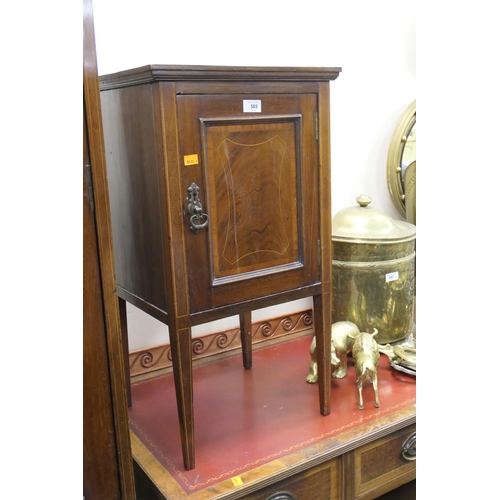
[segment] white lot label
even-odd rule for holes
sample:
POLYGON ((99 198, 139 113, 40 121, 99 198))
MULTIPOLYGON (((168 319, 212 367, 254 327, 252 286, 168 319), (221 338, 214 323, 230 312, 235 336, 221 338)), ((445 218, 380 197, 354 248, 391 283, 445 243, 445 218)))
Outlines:
POLYGON ((386 274, 386 282, 391 282, 399 279, 399 272, 397 271, 394 272, 386 274))
POLYGON ((261 112, 261 100, 243 100, 243 112, 261 112))

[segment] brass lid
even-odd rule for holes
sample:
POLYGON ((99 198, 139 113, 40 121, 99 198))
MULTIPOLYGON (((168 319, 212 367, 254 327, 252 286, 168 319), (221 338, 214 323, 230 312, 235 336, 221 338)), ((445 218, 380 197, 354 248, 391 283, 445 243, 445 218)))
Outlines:
POLYGON ((358 205, 340 210, 332 217, 332 239, 338 241, 367 242, 397 242, 408 241, 414 239, 416 234, 416 226, 408 222, 400 221, 395 220, 383 211, 369 206, 372 200, 366 195, 361 195, 356 198, 358 205))

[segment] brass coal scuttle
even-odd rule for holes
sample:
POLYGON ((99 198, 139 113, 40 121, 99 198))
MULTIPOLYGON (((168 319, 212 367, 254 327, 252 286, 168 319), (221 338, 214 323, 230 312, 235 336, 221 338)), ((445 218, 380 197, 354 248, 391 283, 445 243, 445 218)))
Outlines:
POLYGON ((333 304, 332 317, 333 323, 340 321, 350 321, 356 324, 361 331, 372 332, 377 329, 378 333, 375 338, 378 344, 392 343, 406 338, 411 334, 415 335, 414 329, 415 319, 414 303, 415 283, 415 250, 416 226, 408 222, 395 220, 383 211, 369 206, 371 199, 366 195, 361 195, 356 200, 359 205, 341 210, 332 217, 332 232, 333 304))

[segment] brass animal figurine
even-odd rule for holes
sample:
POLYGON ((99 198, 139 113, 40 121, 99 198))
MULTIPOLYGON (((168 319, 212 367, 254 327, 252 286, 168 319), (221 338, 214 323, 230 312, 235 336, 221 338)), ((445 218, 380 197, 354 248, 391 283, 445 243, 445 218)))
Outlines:
POLYGON ((378 382, 377 373, 380 356, 377 342, 373 338, 379 331, 375 329, 374 333, 370 334, 365 332, 360 333, 355 340, 352 350, 352 355, 355 363, 356 377, 356 382, 359 396, 358 409, 363 410, 364 406, 362 394, 363 384, 366 382, 371 382, 373 386, 375 401, 374 406, 378 408, 380 405, 378 391, 378 382))
POLYGON ((406 341, 403 343, 394 345, 388 344, 384 345, 378 344, 378 348, 380 353, 387 355, 390 360, 390 364, 394 369, 412 375, 416 375, 416 342, 407 343, 406 341))
MULTIPOLYGON (((347 355, 351 350, 355 340, 360 333, 359 329, 354 323, 347 321, 340 321, 333 324, 331 330, 331 356, 332 378, 344 378, 347 373, 347 355)), ((313 337, 309 350, 311 358, 309 367, 309 371, 306 380, 309 383, 317 383, 318 377, 316 350, 316 337, 313 337)))

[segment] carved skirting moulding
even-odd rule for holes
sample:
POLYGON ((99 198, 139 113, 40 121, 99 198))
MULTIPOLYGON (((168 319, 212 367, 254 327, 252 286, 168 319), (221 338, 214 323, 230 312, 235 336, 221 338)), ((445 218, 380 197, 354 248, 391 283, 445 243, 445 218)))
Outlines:
MULTIPOLYGON (((311 309, 289 315, 275 318, 261 322, 253 323, 252 328, 252 343, 256 344, 287 335, 303 333, 313 333, 313 319, 311 309)), ((240 333, 239 328, 218 332, 192 339, 192 352, 193 362, 207 357, 241 348, 240 333)), ((170 345, 166 344, 134 351, 129 354, 130 372, 131 378, 170 368, 172 364, 170 345)))

